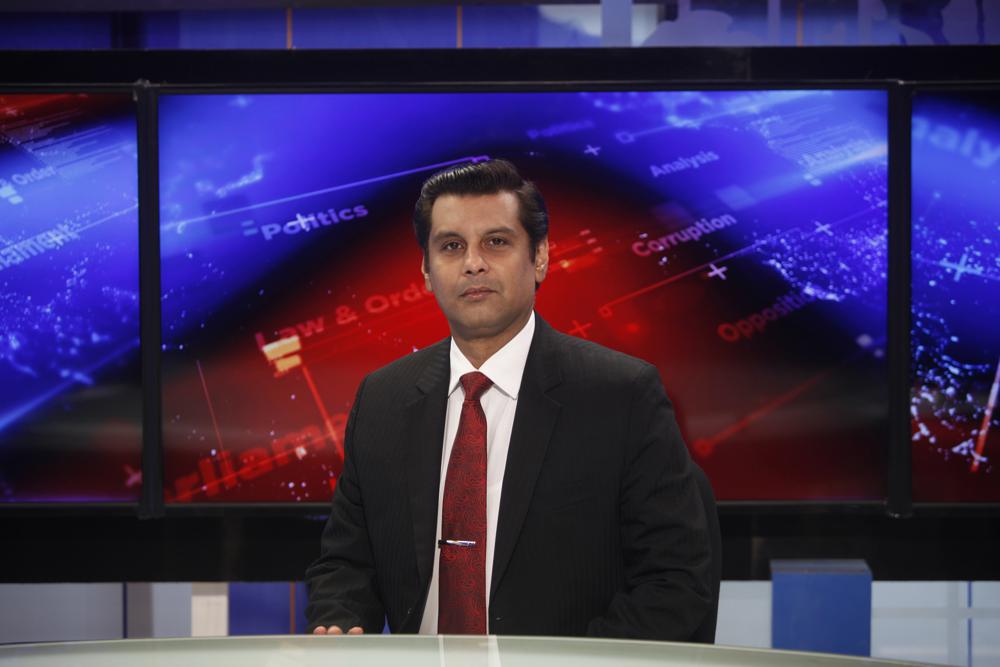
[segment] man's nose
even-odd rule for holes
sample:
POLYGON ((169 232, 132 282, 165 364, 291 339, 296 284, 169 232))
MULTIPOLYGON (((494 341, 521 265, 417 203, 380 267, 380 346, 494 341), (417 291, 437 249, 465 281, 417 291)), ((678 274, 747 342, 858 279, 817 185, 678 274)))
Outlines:
POLYGON ((464 271, 467 274, 476 274, 484 272, 488 270, 488 266, 482 254, 475 248, 470 248, 465 256, 464 271))

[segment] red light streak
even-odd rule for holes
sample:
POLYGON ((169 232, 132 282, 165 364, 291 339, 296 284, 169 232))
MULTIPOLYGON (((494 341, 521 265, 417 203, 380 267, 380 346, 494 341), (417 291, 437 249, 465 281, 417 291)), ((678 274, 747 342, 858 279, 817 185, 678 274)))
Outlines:
POLYGON ((992 414, 997 402, 998 392, 1000 388, 1000 360, 998 360, 997 369, 988 400, 984 416, 979 431, 975 453, 971 467, 971 472, 977 472, 985 447, 987 435, 992 419, 992 414))

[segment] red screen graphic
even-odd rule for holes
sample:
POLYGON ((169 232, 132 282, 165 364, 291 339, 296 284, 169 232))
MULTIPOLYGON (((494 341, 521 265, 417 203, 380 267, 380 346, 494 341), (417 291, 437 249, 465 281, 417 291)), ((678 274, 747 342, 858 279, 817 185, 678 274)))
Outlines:
MULTIPOLYGON (((551 211, 551 269, 537 296, 537 313, 556 328, 647 360, 658 365, 692 455, 708 470, 720 499, 860 498, 881 487, 884 473, 878 434, 867 423, 844 418, 857 412, 858 353, 834 348, 818 353, 814 342, 837 324, 818 317, 826 304, 792 293, 760 298, 762 276, 754 276, 754 257, 735 257, 724 267, 689 256, 673 276, 663 276, 666 253, 655 249, 687 244, 677 237, 658 242, 641 211, 624 210, 620 200, 588 197, 557 183, 540 183, 551 211), (742 271, 750 278, 740 283, 730 276, 742 271)), ((326 243, 317 228, 314 244, 270 286, 249 290, 248 305, 230 310, 253 312, 208 349, 182 364, 165 365, 166 488, 170 501, 323 501, 329 498, 342 465, 344 428, 357 386, 367 373, 448 335, 447 324, 432 295, 424 290, 419 268, 421 257, 404 206, 395 216, 378 222, 373 215, 347 223, 373 228, 346 248, 326 243)), ((704 221, 711 233, 741 221, 732 216, 704 221)), ((683 229, 702 220, 677 209, 674 227, 683 229)), ((880 387, 859 390, 878 403, 880 387)))

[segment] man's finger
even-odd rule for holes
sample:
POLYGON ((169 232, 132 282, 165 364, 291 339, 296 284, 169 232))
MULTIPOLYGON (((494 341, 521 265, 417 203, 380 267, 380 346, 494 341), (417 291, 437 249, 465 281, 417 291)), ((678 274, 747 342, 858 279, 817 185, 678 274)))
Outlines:
POLYGON ((327 632, 326 628, 322 626, 318 626, 313 630, 313 634, 318 635, 325 635, 327 632))
POLYGON ((335 625, 328 628, 328 634, 337 635, 343 635, 343 630, 338 626, 335 625))
POLYGON ((350 628, 348 632, 348 634, 353 635, 357 635, 364 634, 364 631, 362 627, 358 626, 353 626, 355 627, 350 628))

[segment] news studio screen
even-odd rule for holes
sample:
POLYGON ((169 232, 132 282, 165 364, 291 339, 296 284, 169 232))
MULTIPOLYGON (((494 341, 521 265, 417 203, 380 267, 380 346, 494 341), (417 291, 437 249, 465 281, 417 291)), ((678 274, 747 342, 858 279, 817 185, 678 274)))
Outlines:
POLYGON ((71 502, 136 502, 141 484, 141 417, 139 352, 137 159, 135 106, 129 93, 17 94, 0 92, 0 503, 71 502))
POLYGON ((419 249, 409 222, 422 180, 451 165, 494 157, 508 158, 539 186, 550 208, 551 269, 537 297, 537 313, 556 329, 647 359, 659 368, 692 455, 707 470, 720 500, 851 500, 884 498, 886 470, 887 95, 881 90, 626 91, 622 92, 473 92, 330 94, 168 94, 159 101, 163 343, 164 485, 168 502, 326 502, 342 469, 344 428, 358 384, 368 372, 448 336, 447 323, 421 281, 419 249))
POLYGON ((997 405, 1000 380, 1000 258, 1000 90, 956 92, 920 92, 914 97, 912 125, 912 223, 911 410, 914 501, 934 502, 1000 502, 1000 410, 997 405))

